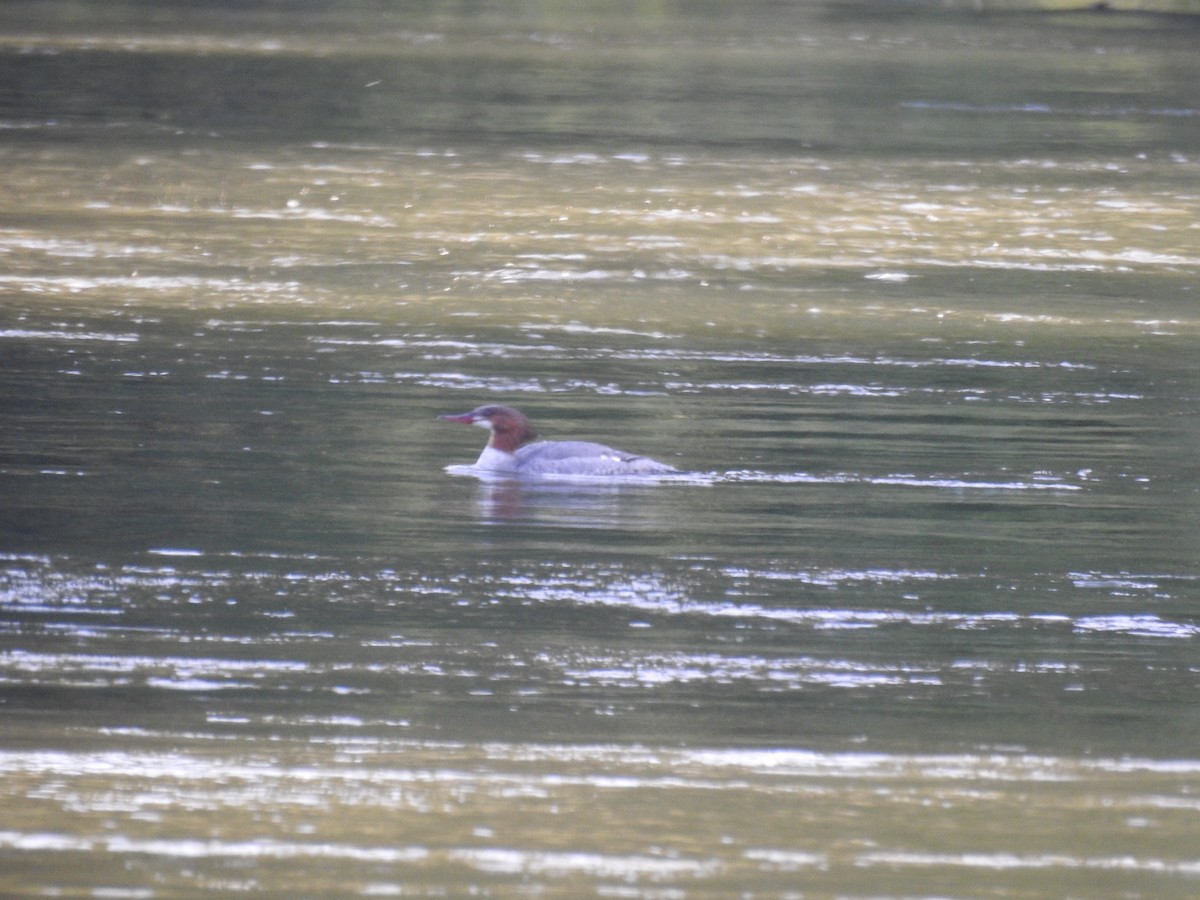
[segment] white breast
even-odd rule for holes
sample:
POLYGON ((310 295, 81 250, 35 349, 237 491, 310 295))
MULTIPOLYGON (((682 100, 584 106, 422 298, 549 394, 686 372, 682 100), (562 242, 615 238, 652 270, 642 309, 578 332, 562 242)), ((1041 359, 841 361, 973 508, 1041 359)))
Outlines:
POLYGON ((490 471, 513 471, 517 468, 514 455, 486 445, 475 465, 478 469, 490 471))

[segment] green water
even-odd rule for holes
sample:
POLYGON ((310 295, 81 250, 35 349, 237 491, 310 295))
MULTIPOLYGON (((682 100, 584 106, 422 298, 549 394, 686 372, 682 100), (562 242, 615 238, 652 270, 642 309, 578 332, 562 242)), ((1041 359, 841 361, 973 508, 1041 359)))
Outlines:
POLYGON ((0 33, 0 656, 0 892, 7 896, 488 896, 1191 897, 1197 890, 1200 581, 1196 271, 1200 270, 1196 27, 1186 16, 997 15, 830 4, 9 4, 0 33), (658 483, 511 482, 464 476, 485 435, 435 420, 489 401, 520 406, 549 438, 600 440, 672 463, 686 474, 658 483))

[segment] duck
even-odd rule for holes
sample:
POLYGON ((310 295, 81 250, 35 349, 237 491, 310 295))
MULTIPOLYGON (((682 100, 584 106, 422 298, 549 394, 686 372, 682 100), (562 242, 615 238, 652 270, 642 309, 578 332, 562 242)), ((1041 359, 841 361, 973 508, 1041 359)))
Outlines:
POLYGON ((490 437, 473 468, 481 472, 510 474, 524 476, 581 476, 598 477, 664 475, 680 472, 675 467, 644 456, 625 452, 603 444, 584 441, 539 440, 539 433, 525 415, 513 407, 497 404, 487 404, 465 413, 439 415, 439 420, 485 428, 490 432, 490 437))

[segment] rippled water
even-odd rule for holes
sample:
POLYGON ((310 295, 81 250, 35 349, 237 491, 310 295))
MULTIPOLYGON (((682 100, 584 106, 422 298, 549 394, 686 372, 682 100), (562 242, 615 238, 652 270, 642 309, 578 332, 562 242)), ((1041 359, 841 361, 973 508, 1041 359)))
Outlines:
POLYGON ((514 5, 160 10, 122 2, 68 16, 58 4, 22 3, 1 33, 0 151, 9 191, 0 224, 0 807, 0 894, 186 897, 219 891, 301 896, 823 896, 1190 897, 1197 889, 1200 592, 1197 122, 1194 26, 1187 16, 989 15, 806 4, 532 10, 514 5), (605 441, 676 465, 679 476, 609 482, 480 478, 469 470, 485 436, 434 419, 487 401, 519 405, 548 437, 605 441))

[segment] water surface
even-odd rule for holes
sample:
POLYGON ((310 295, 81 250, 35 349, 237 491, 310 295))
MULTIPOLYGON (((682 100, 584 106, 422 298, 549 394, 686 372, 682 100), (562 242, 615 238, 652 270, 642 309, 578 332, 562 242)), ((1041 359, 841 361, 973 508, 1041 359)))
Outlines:
POLYGON ((1197 131, 1194 25, 1186 16, 938 14, 768 3, 532 10, 509 4, 155 9, 22 3, 0 36, 0 147, 9 191, 0 224, 0 707, 4 715, 0 888, 7 895, 179 896, 229 891, 295 896, 1193 896, 1197 885, 1198 492, 1197 131), (521 482, 463 477, 485 436, 434 420, 488 401, 519 405, 549 437, 601 440, 672 463, 687 474, 654 483, 521 482))

